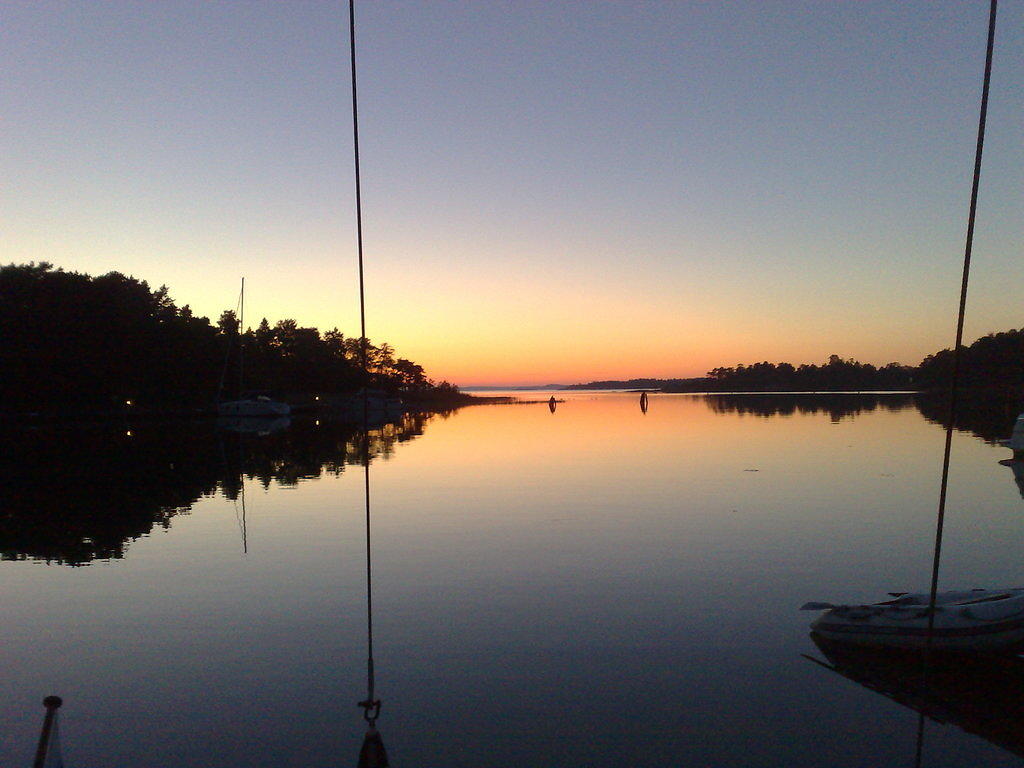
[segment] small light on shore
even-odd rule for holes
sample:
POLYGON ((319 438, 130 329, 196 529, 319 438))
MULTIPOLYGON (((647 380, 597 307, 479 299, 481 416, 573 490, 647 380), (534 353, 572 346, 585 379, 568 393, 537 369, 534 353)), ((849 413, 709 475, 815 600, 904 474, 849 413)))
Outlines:
POLYGON ((127 430, 125 434, 126 434, 126 436, 130 437, 132 436, 132 432, 131 430, 127 430))
POLYGON ((125 403, 127 406, 131 406, 132 405, 132 401, 129 399, 128 398, 125 402, 125 403))
POLYGON ((314 399, 319 402, 320 398, 317 394, 314 399))
POLYGON ((319 426, 320 425, 320 421, 318 420, 315 421, 315 426, 319 426))

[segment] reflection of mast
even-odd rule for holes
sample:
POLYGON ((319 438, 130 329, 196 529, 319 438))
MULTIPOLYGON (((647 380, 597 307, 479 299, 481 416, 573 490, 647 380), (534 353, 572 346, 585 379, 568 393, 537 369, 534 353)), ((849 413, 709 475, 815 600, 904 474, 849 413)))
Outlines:
MULTIPOLYGON (((238 496, 240 497, 241 509, 241 515, 238 519, 238 505, 236 501, 235 510, 242 538, 243 550, 243 554, 247 554, 247 529, 245 495, 245 482, 246 478, 244 464, 244 448, 242 436, 238 435, 238 471, 239 485, 238 496)), ((221 443, 222 451, 223 454, 223 443, 221 443)))
POLYGON ((241 509, 241 525, 243 549, 243 554, 247 555, 247 527, 245 497, 245 483, 246 477, 244 467, 244 446, 242 436, 239 434, 239 461, 240 483, 241 509))
POLYGON ((364 476, 366 568, 367 644, 367 698, 357 704, 363 709, 363 716, 368 725, 360 753, 358 764, 359 768, 374 768, 388 766, 388 758, 380 735, 376 729, 376 721, 380 714, 381 702, 375 695, 375 673, 373 651, 372 586, 372 561, 370 515, 369 450, 369 441, 368 432, 364 429, 362 444, 364 476))
POLYGON ((247 534, 246 517, 245 494, 245 477, 243 472, 241 480, 241 489, 240 493, 241 497, 241 525, 243 549, 243 554, 247 554, 247 534))

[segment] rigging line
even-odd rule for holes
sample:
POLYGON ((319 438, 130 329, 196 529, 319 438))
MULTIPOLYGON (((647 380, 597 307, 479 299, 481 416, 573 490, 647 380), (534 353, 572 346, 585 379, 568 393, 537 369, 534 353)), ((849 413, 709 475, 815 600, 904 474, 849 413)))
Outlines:
POLYGON ((351 78, 353 132, 356 219, 357 231, 357 249, 359 284, 361 347, 361 360, 364 372, 368 374, 367 357, 367 344, 365 314, 364 270, 363 261, 363 239, 361 193, 360 156, 358 118, 357 82, 356 73, 356 51, 354 5, 354 0, 349 0, 350 44, 351 78))
MULTIPOLYGON (((962 358, 963 333, 976 215, 991 76, 997 8, 997 0, 990 0, 990 4, 985 63, 971 195, 968 219, 956 334, 954 349, 949 401, 938 506, 929 598, 927 632, 923 659, 922 688, 927 691, 929 662, 932 647, 939 572, 951 450, 952 437, 958 402, 958 387, 962 358)), ((915 756, 915 766, 920 767, 922 763, 924 734, 924 713, 919 716, 915 756)))
POLYGON ((944 520, 947 495, 952 436, 958 401, 958 383, 961 366, 963 333, 977 203, 987 112, 993 55, 997 0, 990 0, 990 9, 986 57, 973 178, 966 239, 956 336, 954 348, 948 417, 945 440, 930 590, 928 630, 926 647, 931 645, 944 520))
POLYGON ((371 546, 368 411, 368 390, 370 379, 368 362, 365 311, 365 295, 359 136, 354 0, 349 0, 350 46, 354 165, 360 317, 360 354, 364 380, 362 390, 362 443, 361 448, 364 479, 366 550, 367 626, 367 686, 368 690, 367 699, 359 705, 364 707, 364 716, 372 725, 379 711, 380 702, 374 699, 375 681, 373 651, 371 546))

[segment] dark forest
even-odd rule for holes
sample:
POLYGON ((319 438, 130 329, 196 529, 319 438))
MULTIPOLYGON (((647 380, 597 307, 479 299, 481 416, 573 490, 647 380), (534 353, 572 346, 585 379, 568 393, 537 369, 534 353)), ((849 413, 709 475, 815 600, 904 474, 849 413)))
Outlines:
POLYGON ((131 407, 134 412, 185 410, 209 407, 219 398, 237 397, 243 391, 268 391, 299 399, 313 394, 351 394, 366 384, 412 399, 458 393, 450 384, 432 382, 419 364, 396 356, 390 344, 367 344, 368 376, 363 374, 359 337, 347 337, 336 328, 322 333, 286 318, 271 326, 265 319, 239 336, 239 323, 234 311, 225 311, 214 325, 208 318, 195 316, 188 305, 176 306, 165 286, 153 291, 146 282, 115 272, 96 277, 57 269, 47 263, 0 266, 0 409, 9 413, 70 411, 115 412, 131 407))

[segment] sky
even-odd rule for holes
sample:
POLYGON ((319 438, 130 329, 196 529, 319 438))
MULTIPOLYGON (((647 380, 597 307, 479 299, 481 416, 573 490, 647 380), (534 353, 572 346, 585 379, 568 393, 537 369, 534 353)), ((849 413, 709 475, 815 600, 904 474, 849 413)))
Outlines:
MULTIPOLYGON (((464 385, 571 383, 595 379, 700 375, 714 366, 761 361, 824 362, 831 353, 878 364, 911 363, 953 342, 980 99, 988 8, 987 2, 500 2, 360 2, 356 4, 368 335, 425 366, 430 376, 464 385)), ((42 261, 95 275, 115 270, 170 288, 174 300, 212 318, 236 304, 240 277, 246 277, 246 320, 295 318, 299 323, 359 335, 347 8, 340 2, 1 0, 0 5, 0 263, 42 261)), ((1000 3, 966 331, 967 338, 1023 326, 1024 142, 1024 0, 1000 3)))

